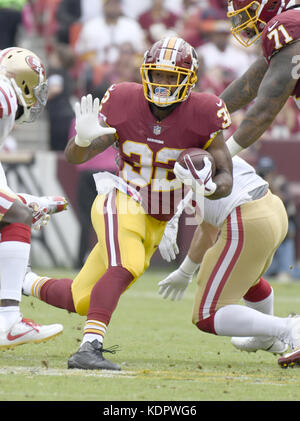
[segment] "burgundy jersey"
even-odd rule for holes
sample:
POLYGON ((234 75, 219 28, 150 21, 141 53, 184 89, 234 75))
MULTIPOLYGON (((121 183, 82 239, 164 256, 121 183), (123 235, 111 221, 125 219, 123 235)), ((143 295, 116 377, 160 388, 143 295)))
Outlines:
POLYGON ((100 114, 107 124, 116 129, 119 145, 120 162, 119 176, 139 191, 143 200, 143 205, 147 213, 160 220, 169 220, 173 215, 177 205, 182 198, 183 185, 174 177, 173 169, 177 158, 184 149, 191 147, 207 148, 219 131, 228 127, 231 123, 229 114, 223 101, 214 95, 203 93, 191 93, 188 99, 177 106, 171 114, 160 122, 155 117, 150 110, 149 104, 144 95, 142 85, 135 83, 120 83, 110 87, 101 101, 100 114))
MULTIPOLYGON (((300 41, 300 4, 297 8, 292 8, 272 18, 267 24, 262 33, 261 39, 262 41, 262 48, 264 56, 269 64, 272 57, 282 48, 289 44, 300 41)), ((298 106, 300 109, 300 78, 292 94, 293 95, 298 106)))

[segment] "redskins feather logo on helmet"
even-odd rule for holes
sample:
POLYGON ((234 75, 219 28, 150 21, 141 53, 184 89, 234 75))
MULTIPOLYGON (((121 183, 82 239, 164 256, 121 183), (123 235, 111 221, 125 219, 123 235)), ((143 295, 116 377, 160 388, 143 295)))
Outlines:
POLYGON ((144 61, 140 69, 145 98, 150 102, 160 107, 165 107, 175 103, 181 102, 187 99, 197 80, 198 59, 195 49, 189 44, 181 38, 175 37, 167 37, 155 43, 144 55, 144 61), (156 70, 175 73, 178 83, 170 85, 153 83, 151 76, 152 70, 156 70))
POLYGON ((32 122, 39 116, 47 102, 48 94, 48 87, 46 77, 45 69, 41 61, 37 55, 31 51, 23 48, 14 47, 5 49, 0 52, 0 73, 9 79, 17 96, 19 105, 23 106, 24 112, 16 121, 20 123, 23 122, 32 122))
POLYGON ((233 35, 243 46, 247 47, 253 44, 260 36, 268 21, 272 19, 275 16, 285 11, 290 6, 294 5, 295 1, 293 0, 228 0, 228 11, 227 16, 230 18, 232 26, 231 31, 233 35))

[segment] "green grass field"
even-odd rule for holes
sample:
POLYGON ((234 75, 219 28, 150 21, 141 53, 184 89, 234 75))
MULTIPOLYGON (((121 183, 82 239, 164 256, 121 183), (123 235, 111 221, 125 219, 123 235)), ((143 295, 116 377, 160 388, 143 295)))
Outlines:
MULTIPOLYGON (((41 344, 25 345, 0 353, 0 402, 11 401, 272 401, 300 401, 300 368, 282 370, 277 364, 277 358, 269 353, 261 351, 249 354, 234 349, 230 342, 230 338, 219 337, 201 332, 191 324, 194 284, 187 291, 182 301, 174 302, 162 299, 158 294, 157 284, 166 274, 149 270, 135 285, 121 297, 118 307, 113 317, 105 339, 105 348, 117 344, 121 347, 115 355, 105 354, 108 358, 122 365, 122 372, 67 370, 67 362, 69 355, 77 350, 82 337, 82 330, 85 318, 47 305, 31 297, 23 297, 22 310, 24 315, 42 323, 61 322, 64 326, 64 333, 52 341, 41 344)), ((278 284, 274 282, 275 300, 275 313, 280 316, 285 316, 291 312, 300 312, 300 283, 278 284)), ((66 277, 74 274, 61 270, 47 274, 66 277)))

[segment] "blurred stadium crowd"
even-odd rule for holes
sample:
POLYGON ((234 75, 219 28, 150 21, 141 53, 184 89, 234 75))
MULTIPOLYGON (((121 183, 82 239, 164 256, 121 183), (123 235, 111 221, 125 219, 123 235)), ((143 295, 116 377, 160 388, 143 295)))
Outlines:
MULTIPOLYGON (((257 47, 243 48, 231 35, 229 21, 226 16, 227 0, 145 0, 141 2, 130 0, 5 0, 0 3, 1 34, 0 48, 21 44, 25 38, 32 39, 37 36, 40 40, 39 47, 44 50, 38 52, 45 60, 48 67, 49 84, 50 90, 47 110, 50 124, 49 149, 54 150, 64 150, 73 116, 72 100, 90 91, 101 98, 110 84, 121 81, 133 81, 140 82, 139 69, 145 50, 157 40, 166 35, 175 34, 182 37, 198 50, 200 64, 197 90, 220 94, 229 83, 244 72, 255 59, 257 47)), ((264 138, 275 140, 300 139, 300 113, 290 99, 264 138)), ((233 114, 233 122, 229 135, 233 132, 241 120, 243 112, 233 114)))
MULTIPOLYGON (((90 93, 101 98, 111 84, 123 81, 140 82, 139 70, 145 50, 158 39, 170 34, 179 35, 197 49, 200 65, 196 90, 220 94, 229 83, 244 73, 257 56, 257 47, 243 48, 231 35, 229 21, 226 16, 227 0, 12 0, 0 0, 0 50, 16 44, 33 49, 46 63, 49 83, 49 98, 44 118, 47 122, 47 150, 52 151, 63 151, 70 135, 74 130, 74 102, 84 94, 90 93)), ((300 201, 300 176, 285 174, 284 166, 268 153, 273 150, 271 145, 286 142, 300 142, 300 112, 290 98, 270 128, 262 137, 268 146, 264 151, 261 140, 244 153, 243 157, 256 167, 260 174, 269 179, 271 186, 285 201, 291 222, 291 229, 288 237, 289 245, 284 244, 278 255, 290 252, 289 257, 279 258, 270 269, 270 275, 299 278, 298 270, 283 266, 285 261, 296 260, 299 227, 297 211, 300 201)), ((91 173, 100 169, 115 171, 115 152, 111 150, 83 166, 78 186, 81 198, 80 221, 83 226, 87 226, 94 188, 91 173)), ((244 111, 240 111, 231 116, 233 123, 227 133, 229 138, 241 121, 244 111)), ((88 245, 88 238, 82 238, 78 266, 82 265, 88 245)), ((15 149, 14 139, 8 139, 6 150, 15 149)))

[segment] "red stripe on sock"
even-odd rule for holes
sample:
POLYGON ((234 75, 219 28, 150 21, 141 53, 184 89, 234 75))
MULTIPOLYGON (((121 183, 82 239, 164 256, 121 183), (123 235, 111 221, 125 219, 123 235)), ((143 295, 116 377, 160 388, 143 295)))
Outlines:
POLYGON ((211 316, 205 319, 200 320, 196 325, 198 328, 199 329, 204 332, 213 334, 217 335, 214 327, 214 323, 215 311, 211 316))
POLYGON ((27 225, 20 223, 14 223, 6 226, 1 230, 1 243, 5 242, 12 241, 22 242, 30 244, 31 240, 31 228, 27 225))
POLYGON ((250 288, 243 298, 247 301, 252 302, 258 302, 263 300, 269 296, 272 292, 272 288, 269 283, 265 279, 261 277, 259 282, 255 285, 250 288))

